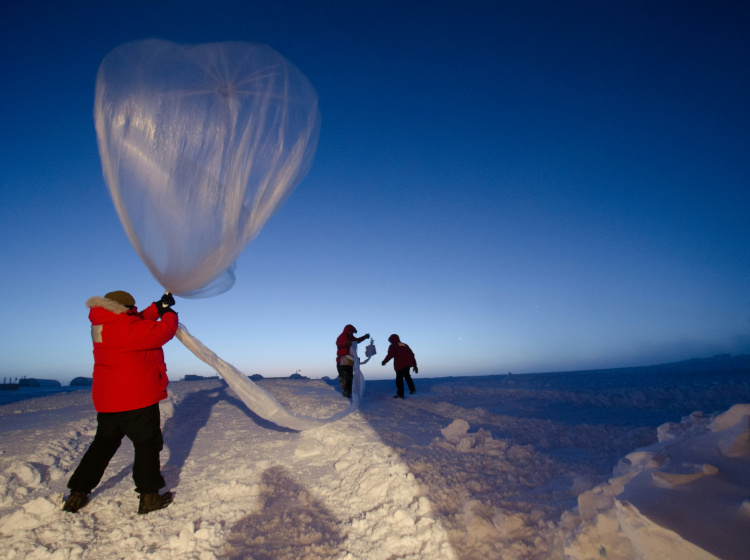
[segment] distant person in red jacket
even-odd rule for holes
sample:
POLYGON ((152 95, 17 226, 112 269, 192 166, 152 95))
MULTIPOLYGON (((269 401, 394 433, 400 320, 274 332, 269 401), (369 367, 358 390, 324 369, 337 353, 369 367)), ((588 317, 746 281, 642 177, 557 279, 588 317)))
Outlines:
POLYGON ((388 340, 391 343, 388 350, 388 354, 382 362, 383 367, 389 360, 394 359, 394 369, 396 372, 396 380, 397 394, 393 397, 404 399, 404 379, 409 387, 410 395, 415 393, 416 389, 409 370, 413 367, 414 373, 418 373, 418 368, 414 354, 409 346, 401 341, 397 334, 392 334, 388 340))
POLYGON ((67 484, 71 492, 63 507, 63 511, 76 512, 88 503, 88 495, 99 483, 109 462, 119 447, 125 435, 132 441, 134 449, 133 478, 140 497, 138 513, 143 514, 166 507, 173 501, 171 491, 159 496, 158 490, 166 485, 161 473, 159 454, 164 445, 160 425, 159 401, 167 398, 167 373, 162 346, 175 336, 178 325, 178 318, 172 307, 176 302, 169 292, 139 314, 133 297, 125 291, 113 291, 103 297, 95 296, 86 301, 89 311, 94 360, 92 399, 97 413, 97 430, 94 439, 67 484))
POLYGON ((369 333, 361 337, 353 337, 357 330, 353 325, 349 324, 344 327, 342 332, 337 338, 336 342, 337 348, 336 364, 342 393, 345 398, 351 398, 351 393, 352 389, 354 360, 350 355, 351 347, 353 341, 360 342, 369 338, 369 333))

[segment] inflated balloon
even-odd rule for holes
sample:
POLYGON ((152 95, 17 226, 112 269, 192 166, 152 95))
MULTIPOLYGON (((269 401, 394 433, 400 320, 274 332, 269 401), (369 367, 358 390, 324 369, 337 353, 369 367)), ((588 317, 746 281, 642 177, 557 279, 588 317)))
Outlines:
POLYGON ((317 144, 320 122, 316 91, 300 71, 267 45, 232 42, 183 46, 160 40, 147 40, 121 45, 104 58, 97 75, 94 114, 99 149, 105 179, 126 234, 143 262, 165 288, 182 297, 207 297, 227 291, 234 283, 234 262, 292 191, 310 167, 317 144))

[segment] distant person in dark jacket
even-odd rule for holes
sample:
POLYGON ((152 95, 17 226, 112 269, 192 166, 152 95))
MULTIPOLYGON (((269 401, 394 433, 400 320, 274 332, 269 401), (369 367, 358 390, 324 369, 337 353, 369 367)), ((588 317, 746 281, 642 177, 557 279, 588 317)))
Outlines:
POLYGON ((138 513, 143 514, 166 507, 172 502, 172 493, 158 494, 159 489, 166 485, 160 470, 159 454, 164 445, 160 425, 159 401, 166 399, 168 381, 162 346, 175 336, 178 325, 178 317, 171 307, 176 302, 171 294, 167 293, 139 314, 133 296, 123 291, 114 291, 102 297, 94 296, 86 302, 89 311, 94 360, 92 399, 97 413, 97 430, 94 438, 68 483, 71 492, 62 509, 74 513, 87 504, 89 494, 99 483, 109 462, 119 447, 125 435, 132 441, 134 449, 133 478, 140 497, 138 513))
POLYGON ((360 342, 369 338, 369 333, 361 337, 355 337, 354 335, 358 331, 353 325, 349 324, 344 327, 342 332, 337 338, 336 343, 337 347, 336 364, 342 393, 345 398, 351 398, 351 393, 352 389, 354 360, 350 355, 351 346, 353 341, 360 342))
POLYGON ((404 398, 404 381, 406 381, 411 395, 415 393, 416 389, 409 370, 413 367, 415 374, 419 372, 414 354, 409 346, 401 341, 397 334, 392 334, 388 340, 391 343, 388 350, 388 354, 382 362, 383 367, 389 360, 394 359, 394 369, 396 372, 396 380, 397 394, 393 398, 404 398))

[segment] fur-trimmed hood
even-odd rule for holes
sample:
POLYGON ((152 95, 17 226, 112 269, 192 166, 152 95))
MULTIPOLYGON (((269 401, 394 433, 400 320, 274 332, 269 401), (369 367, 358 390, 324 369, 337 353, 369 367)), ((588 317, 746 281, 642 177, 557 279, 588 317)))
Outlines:
POLYGON ((131 310, 127 307, 115 301, 99 296, 93 296, 86 301, 86 307, 91 308, 102 308, 113 313, 118 314, 126 313, 131 310))

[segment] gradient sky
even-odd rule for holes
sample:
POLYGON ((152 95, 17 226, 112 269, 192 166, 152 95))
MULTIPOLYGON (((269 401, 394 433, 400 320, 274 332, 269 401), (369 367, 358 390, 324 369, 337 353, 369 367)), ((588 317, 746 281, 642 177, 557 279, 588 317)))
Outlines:
MULTIPOLYGON (((318 91, 322 118, 320 141, 311 171, 238 261, 236 286, 220 297, 177 301, 181 322, 219 356, 249 374, 335 376, 335 339, 347 322, 373 335, 381 360, 393 332, 414 348, 421 376, 535 372, 643 365, 725 353, 750 353, 750 6, 747 2, 642 1, 350 1, 50 2, 10 0, 0 19, 1 63, 0 285, 3 319, 0 323, 0 376, 67 379, 90 374, 93 362, 85 300, 118 288, 132 292, 142 309, 164 291, 133 251, 118 220, 102 176, 92 115, 96 71, 105 54, 123 42, 153 37, 187 44, 233 40, 267 43, 301 69, 318 91)), ((171 378, 212 373, 174 339, 165 348, 171 378)), ((362 368, 367 377, 393 377, 378 361, 362 368)))

